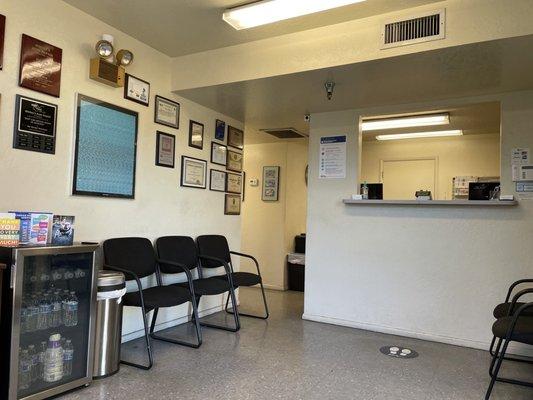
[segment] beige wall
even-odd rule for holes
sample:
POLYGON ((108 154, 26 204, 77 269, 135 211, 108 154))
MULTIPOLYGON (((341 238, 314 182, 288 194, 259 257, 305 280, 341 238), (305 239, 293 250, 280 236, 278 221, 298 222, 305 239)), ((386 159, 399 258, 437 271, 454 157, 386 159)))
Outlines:
MULTIPOLYGON (((49 210, 56 213, 76 216, 76 240, 100 241, 112 237, 139 235, 153 239, 166 234, 197 235, 207 233, 227 234, 232 248, 240 249, 240 216, 224 216, 224 193, 179 187, 181 154, 209 160, 210 140, 214 132, 215 119, 219 118, 234 126, 243 126, 239 122, 173 95, 170 91, 170 59, 157 51, 92 17, 58 0, 5 0, 0 3, 0 13, 7 16, 4 68, 0 73, 1 104, 0 109, 0 188, 0 210, 49 210), (71 196, 76 93, 81 93, 139 112, 139 127, 135 200, 127 200, 71 196), (123 91, 89 80, 89 59, 94 56, 93 46, 103 33, 114 34, 116 47, 129 49, 135 54, 135 61, 127 71, 151 83, 150 108, 123 99, 123 91), (22 94, 58 105, 57 145, 55 156, 12 149, 15 94, 22 94), (63 48, 63 66, 61 84, 61 95, 59 99, 21 88, 17 85, 21 36, 22 32, 63 48), (153 123, 153 102, 155 93, 181 102, 180 130, 176 130, 153 123), (175 170, 154 166, 156 129, 176 135, 177 141, 175 170), (189 118, 205 123, 206 140, 203 151, 187 147, 189 118)), ((125 310, 124 333, 128 338, 138 335, 142 326, 138 310, 125 310)), ((165 310, 158 319, 163 327, 180 322, 188 310, 186 306, 165 310)), ((214 297, 201 301, 204 310, 220 308, 222 298, 214 297)))
POLYGON ((481 134, 479 135, 467 135, 459 137, 406 140, 390 141, 362 141, 361 170, 361 182, 366 181, 370 183, 380 182, 380 160, 390 160, 411 159, 429 157, 436 159, 437 175, 435 199, 452 199, 452 180, 454 176, 500 176, 500 134, 481 134))
MULTIPOLYGON (((252 187, 246 182, 246 191, 242 217, 242 250, 255 256, 260 264, 265 286, 269 288, 282 290, 287 288, 286 271, 286 253, 293 251, 294 243, 294 236, 305 231, 306 219, 306 189, 304 177, 305 168, 307 164, 307 142, 289 142, 279 141, 274 143, 254 144, 246 144, 245 168, 247 181, 253 178, 259 179, 259 187, 252 187), (261 200, 262 172, 263 166, 280 166, 280 185, 279 202, 266 202, 261 200)), ((243 261, 240 269, 254 271, 253 265, 243 261)))

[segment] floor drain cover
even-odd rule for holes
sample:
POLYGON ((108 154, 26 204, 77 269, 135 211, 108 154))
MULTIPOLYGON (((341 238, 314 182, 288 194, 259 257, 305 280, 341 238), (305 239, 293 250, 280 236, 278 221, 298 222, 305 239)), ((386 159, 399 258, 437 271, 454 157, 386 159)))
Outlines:
POLYGON ((400 346, 385 346, 380 348, 380 352, 388 356, 398 358, 409 359, 418 357, 418 353, 417 352, 413 350, 408 348, 404 348, 400 346))

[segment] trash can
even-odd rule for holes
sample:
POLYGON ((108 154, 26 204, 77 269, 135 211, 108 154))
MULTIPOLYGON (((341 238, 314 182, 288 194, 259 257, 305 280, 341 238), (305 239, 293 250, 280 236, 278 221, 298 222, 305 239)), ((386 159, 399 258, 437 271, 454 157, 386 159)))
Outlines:
POLYGON ((288 261, 288 274, 289 290, 298 291, 304 292, 305 272, 305 254, 297 253, 289 253, 287 261, 288 261))
POLYGON ((104 270, 98 272, 97 289, 97 304, 96 327, 94 360, 93 375, 93 379, 103 378, 114 374, 119 371, 120 363, 121 334, 122 326, 122 296, 126 293, 124 273, 104 270))

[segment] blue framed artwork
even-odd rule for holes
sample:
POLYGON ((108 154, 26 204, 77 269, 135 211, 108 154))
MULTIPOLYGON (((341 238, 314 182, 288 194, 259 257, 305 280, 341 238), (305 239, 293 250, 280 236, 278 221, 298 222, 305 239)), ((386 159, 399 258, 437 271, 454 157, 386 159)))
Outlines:
POLYGON ((217 119, 216 122, 215 135, 215 139, 220 141, 224 141, 226 124, 224 121, 220 120, 217 119))
POLYGON ((138 124, 138 113, 78 93, 77 101, 76 139, 73 190, 73 195, 81 195, 126 198, 133 199, 135 194, 135 179, 138 124))

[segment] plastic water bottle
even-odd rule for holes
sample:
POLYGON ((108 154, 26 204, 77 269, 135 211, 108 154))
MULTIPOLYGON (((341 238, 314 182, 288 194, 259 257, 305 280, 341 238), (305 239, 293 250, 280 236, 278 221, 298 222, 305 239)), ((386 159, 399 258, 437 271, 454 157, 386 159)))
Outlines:
POLYGON ((43 380, 46 382, 57 382, 63 378, 63 350, 61 346, 61 334, 54 334, 50 336, 47 349, 45 353, 45 358, 43 374, 43 380))
POLYGON ((51 297, 51 311, 49 327, 58 327, 61 325, 62 321, 62 301, 58 291, 56 291, 51 297))
POLYGON ((47 348, 47 343, 46 341, 42 341, 40 345, 40 349, 38 354, 39 358, 38 371, 38 380, 42 380, 44 371, 45 356, 47 348))
POLYGON ((37 330, 43 330, 49 327, 50 316, 52 309, 52 307, 49 296, 46 294, 44 294, 39 304, 39 311, 37 323, 37 330))
POLYGON ((78 323, 78 300, 76 296, 74 291, 71 291, 66 303, 64 319, 64 326, 76 326, 78 323))
POLYGON ((27 305, 28 301, 27 298, 23 298, 21 306, 20 315, 20 328, 22 333, 24 333, 28 331, 27 326, 27 320, 28 314, 27 305))
POLYGON ((37 326, 39 313, 39 306, 37 298, 34 294, 27 305, 26 326, 26 332, 32 332, 37 330, 37 326))
POLYGON ((34 345, 29 345, 28 348, 28 354, 31 364, 31 382, 35 382, 37 380, 38 376, 38 353, 37 353, 34 345))
POLYGON ((71 375, 72 373, 74 350, 72 343, 70 339, 66 339, 65 346, 63 350, 63 376, 66 377, 71 375))
POLYGON ((18 386, 20 390, 28 389, 31 383, 31 361, 28 354, 28 350, 22 350, 22 351, 19 357, 19 373, 18 386))

